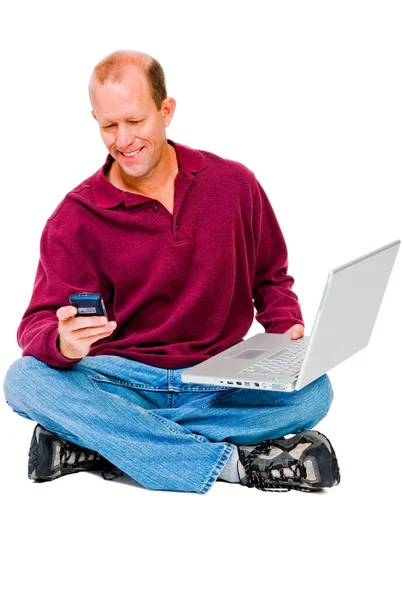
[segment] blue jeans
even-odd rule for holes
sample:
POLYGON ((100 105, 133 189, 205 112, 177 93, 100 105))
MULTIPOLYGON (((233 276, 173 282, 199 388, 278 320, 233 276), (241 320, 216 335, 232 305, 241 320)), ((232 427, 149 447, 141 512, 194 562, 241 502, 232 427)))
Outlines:
POLYGON ((328 376, 324 375, 301 390, 289 393, 260 390, 200 385, 181 382, 181 373, 187 369, 158 368, 118 356, 101 355, 86 358, 66 369, 51 367, 31 356, 21 357, 11 364, 4 380, 3 387, 7 404, 19 415, 39 423, 62 438, 97 452, 147 489, 206 493, 216 480, 233 450, 230 443, 238 445, 253 445, 266 440, 313 428, 327 413, 333 397, 333 390, 328 376))

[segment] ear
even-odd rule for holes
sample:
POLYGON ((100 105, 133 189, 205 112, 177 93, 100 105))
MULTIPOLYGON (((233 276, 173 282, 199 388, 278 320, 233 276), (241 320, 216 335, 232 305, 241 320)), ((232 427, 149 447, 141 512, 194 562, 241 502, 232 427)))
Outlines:
POLYGON ((173 97, 169 97, 165 99, 164 100, 161 105, 161 111, 163 119, 164 125, 166 128, 169 125, 173 117, 176 107, 176 101, 173 97))

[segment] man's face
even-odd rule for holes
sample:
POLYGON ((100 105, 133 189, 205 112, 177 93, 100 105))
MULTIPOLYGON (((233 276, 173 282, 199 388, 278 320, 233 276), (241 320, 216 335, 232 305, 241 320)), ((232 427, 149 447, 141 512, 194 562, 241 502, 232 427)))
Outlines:
POLYGON ((175 102, 174 98, 167 98, 163 102, 159 112, 150 94, 148 83, 143 73, 139 69, 132 67, 120 83, 107 81, 102 84, 95 80, 92 84, 91 93, 93 109, 92 113, 99 124, 102 138, 109 152, 115 160, 123 177, 136 178, 141 178, 150 174, 160 161, 166 142, 165 128, 169 125, 175 111, 175 102))

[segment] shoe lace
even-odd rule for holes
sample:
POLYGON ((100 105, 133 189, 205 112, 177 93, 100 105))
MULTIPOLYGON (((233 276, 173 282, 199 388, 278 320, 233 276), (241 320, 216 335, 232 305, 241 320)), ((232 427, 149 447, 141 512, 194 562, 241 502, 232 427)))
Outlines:
POLYGON ((79 465, 84 466, 88 462, 93 463, 97 461, 100 467, 103 466, 101 473, 103 478, 106 480, 111 480, 124 476, 124 473, 114 465, 108 461, 98 453, 87 448, 74 446, 66 442, 62 446, 60 452, 60 459, 61 463, 66 462, 71 466, 74 465, 79 465), (74 460, 69 462, 74 452, 75 455, 74 460))
POLYGON ((247 486, 256 488, 262 491, 279 492, 288 492, 292 489, 307 492, 315 491, 314 489, 302 487, 300 484, 303 477, 306 477, 306 470, 304 465, 296 460, 290 460, 287 467, 276 466, 264 469, 269 478, 265 479, 259 469, 253 469, 253 464, 255 457, 264 454, 269 455, 271 450, 275 444, 270 440, 266 440, 255 447, 246 457, 244 466, 248 481, 247 486), (292 469, 293 474, 292 478, 284 473, 284 468, 292 469), (280 472, 280 476, 273 476, 272 469, 280 472), (291 480, 295 484, 291 487, 285 484, 290 482, 291 480))
POLYGON ((99 462, 101 466, 105 461, 101 455, 94 451, 83 447, 70 444, 64 440, 64 442, 61 446, 60 453, 60 460, 61 464, 66 463, 70 466, 78 465, 83 466, 87 465, 89 463, 99 462), (74 453, 74 460, 71 459, 74 453))

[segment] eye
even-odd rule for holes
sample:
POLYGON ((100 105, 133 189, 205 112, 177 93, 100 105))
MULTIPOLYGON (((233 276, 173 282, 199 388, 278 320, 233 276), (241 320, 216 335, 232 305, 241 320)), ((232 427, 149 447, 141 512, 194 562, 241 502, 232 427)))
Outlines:
POLYGON ((131 124, 137 124, 141 122, 141 120, 135 121, 132 120, 128 122, 131 124))

